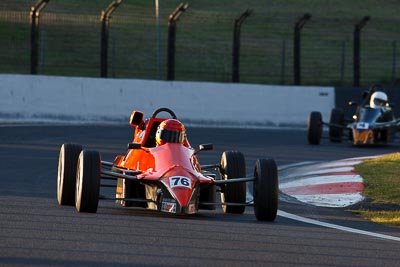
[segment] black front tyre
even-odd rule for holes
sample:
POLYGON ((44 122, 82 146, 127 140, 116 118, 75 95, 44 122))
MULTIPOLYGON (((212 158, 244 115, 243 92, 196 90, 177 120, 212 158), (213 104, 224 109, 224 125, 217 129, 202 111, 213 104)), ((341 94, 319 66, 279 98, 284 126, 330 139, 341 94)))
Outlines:
MULTIPOLYGON (((241 152, 237 151, 226 151, 222 153, 221 162, 221 166, 223 170, 221 174, 223 179, 227 180, 235 178, 242 178, 246 177, 246 171, 245 160, 244 156, 241 152)), ((246 198, 246 182, 241 182, 239 183, 230 183, 226 184, 221 195, 221 200, 224 204, 226 202, 234 203, 245 204, 246 198)), ((245 205, 222 205, 223 212, 226 213, 242 214, 245 210, 245 205)))
POLYGON ((100 185, 101 165, 101 161, 99 152, 93 151, 84 150, 79 154, 78 164, 76 184, 76 198, 75 202, 76 208, 78 212, 85 212, 94 213, 97 211, 99 196, 100 185))
POLYGON ((77 163, 79 155, 82 150, 82 146, 78 144, 62 144, 59 155, 58 171, 57 184, 57 199, 59 204, 62 205, 75 206, 75 185, 76 179, 77 163))
POLYGON ((307 125, 307 136, 309 144, 316 145, 320 144, 320 140, 322 135, 323 125, 322 119, 322 115, 320 112, 314 111, 310 113, 310 114, 307 125))
POLYGON ((338 108, 334 108, 331 112, 330 120, 329 133, 329 137, 331 142, 341 142, 342 140, 343 130, 345 123, 344 118, 344 114, 343 110, 338 108))
POLYGON ((274 221, 276 217, 278 208, 278 196, 279 192, 278 183, 278 175, 277 166, 274 160, 270 159, 258 159, 255 166, 254 170, 254 174, 255 180, 253 184, 254 206, 254 210, 257 220, 262 221, 274 221))

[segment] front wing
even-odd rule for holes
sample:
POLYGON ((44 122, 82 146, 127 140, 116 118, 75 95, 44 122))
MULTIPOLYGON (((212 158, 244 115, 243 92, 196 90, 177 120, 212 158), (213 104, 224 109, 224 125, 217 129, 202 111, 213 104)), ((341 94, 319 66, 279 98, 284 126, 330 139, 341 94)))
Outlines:
MULTIPOLYGON (((231 183, 241 183, 254 181, 256 177, 246 177, 230 179, 229 180, 217 179, 216 175, 210 172, 204 171, 205 175, 214 179, 214 184, 197 185, 193 192, 188 206, 182 208, 174 198, 168 188, 160 181, 140 179, 137 176, 143 172, 115 168, 114 164, 106 161, 102 161, 101 180, 108 181, 99 185, 102 187, 110 187, 118 189, 116 183, 130 183, 144 187, 147 193, 135 197, 117 191, 116 197, 108 197, 102 194, 100 199, 105 200, 112 200, 125 206, 131 206, 142 207, 154 210, 176 214, 191 214, 196 213, 198 209, 203 209, 214 210, 216 205, 247 206, 253 206, 252 201, 244 203, 216 202, 216 193, 221 191, 221 187, 231 183)), ((213 169, 218 168, 218 165, 203 165, 201 170, 213 169)))

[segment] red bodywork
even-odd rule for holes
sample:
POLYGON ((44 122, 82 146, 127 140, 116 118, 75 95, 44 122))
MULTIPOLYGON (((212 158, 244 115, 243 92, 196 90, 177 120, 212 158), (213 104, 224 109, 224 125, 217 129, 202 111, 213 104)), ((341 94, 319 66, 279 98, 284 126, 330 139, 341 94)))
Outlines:
MULTIPOLYGON (((204 188, 212 188, 215 183, 215 178, 202 175, 200 165, 198 161, 194 150, 186 139, 184 144, 176 143, 168 143, 160 146, 156 146, 155 141, 155 134, 160 123, 166 119, 162 118, 150 118, 146 122, 142 121, 139 125, 136 126, 133 143, 141 145, 140 148, 136 147, 128 150, 125 156, 117 156, 114 161, 114 166, 122 171, 140 171, 140 174, 136 175, 138 190, 145 190, 145 198, 152 201, 147 203, 147 208, 155 209, 166 212, 177 213, 193 213, 197 212, 199 205, 200 190, 204 188)), ((125 184, 123 179, 119 179, 117 186, 117 198, 128 198, 133 196, 128 194, 131 190, 125 184)))
POLYGON ((97 212, 99 199, 115 201, 125 207, 138 207, 176 214, 194 214, 200 209, 215 210, 217 205, 222 207, 223 213, 243 214, 246 206, 253 206, 256 218, 262 221, 273 221, 277 215, 278 205, 278 172, 276 162, 271 159, 257 159, 254 169, 254 176, 246 177, 246 165, 244 155, 239 151, 231 150, 222 152, 220 163, 200 165, 196 153, 213 149, 213 145, 209 143, 200 144, 198 150, 194 150, 189 143, 186 136, 185 127, 178 121, 174 112, 168 108, 158 108, 153 113, 150 119, 143 121, 143 112, 137 111, 132 112, 130 119, 130 125, 135 127, 133 142, 128 144, 128 149, 125 155, 119 155, 111 162, 101 160, 100 152, 93 150, 84 150, 80 144, 63 144, 60 149, 57 180, 57 198, 60 205, 75 205, 78 212, 97 212), (253 184, 253 200, 248 200, 246 190, 248 181, 253 184), (156 117, 161 112, 169 113, 171 120, 156 117), (109 197, 109 188, 116 188, 116 196, 109 197), (101 187, 107 188, 103 195, 100 191, 101 187), (217 192, 222 199, 216 201, 217 192))

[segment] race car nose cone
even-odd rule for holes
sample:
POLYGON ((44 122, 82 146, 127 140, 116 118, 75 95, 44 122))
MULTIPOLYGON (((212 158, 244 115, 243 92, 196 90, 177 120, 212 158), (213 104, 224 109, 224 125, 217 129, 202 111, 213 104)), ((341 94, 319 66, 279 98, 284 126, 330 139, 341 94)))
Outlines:
POLYGON ((192 194, 195 184, 196 181, 191 179, 191 178, 183 176, 172 176, 168 178, 169 182, 169 186, 176 199, 179 203, 181 207, 186 207, 188 204, 192 195, 192 194))
POLYGON ((192 194, 192 190, 183 188, 177 188, 172 190, 175 195, 176 199, 181 207, 183 208, 187 206, 188 206, 192 194))

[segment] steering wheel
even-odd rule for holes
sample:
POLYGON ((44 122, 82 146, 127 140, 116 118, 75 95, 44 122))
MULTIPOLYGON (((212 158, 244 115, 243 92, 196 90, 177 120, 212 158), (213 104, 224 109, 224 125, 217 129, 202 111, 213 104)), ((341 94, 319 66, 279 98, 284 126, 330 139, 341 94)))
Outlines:
POLYGON ((167 108, 160 108, 156 110, 155 110, 152 115, 152 118, 154 118, 161 112, 166 112, 170 114, 173 119, 177 119, 176 115, 175 114, 171 109, 167 108))

